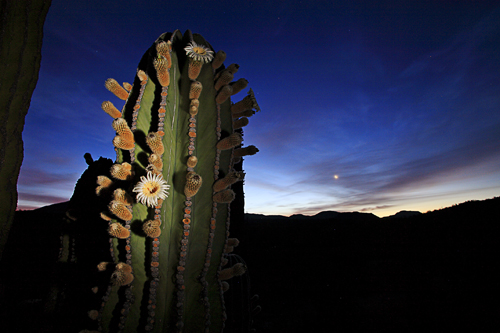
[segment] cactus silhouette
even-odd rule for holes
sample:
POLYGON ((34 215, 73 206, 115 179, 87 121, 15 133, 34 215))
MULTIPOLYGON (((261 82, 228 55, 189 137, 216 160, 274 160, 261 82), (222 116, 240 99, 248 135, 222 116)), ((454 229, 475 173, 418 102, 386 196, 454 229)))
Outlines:
POLYGON ((237 241, 229 237, 229 228, 234 216, 242 217, 243 207, 241 198, 231 205, 236 195, 242 196, 242 187, 238 186, 235 194, 231 186, 243 180, 245 174, 241 170, 242 156, 254 154, 259 150, 242 148, 242 127, 249 123, 247 118, 260 110, 251 89, 243 100, 232 104, 230 97, 245 88, 248 82, 244 79, 233 81, 239 66, 234 64, 224 67, 225 52, 215 52, 203 37, 188 30, 183 36, 178 30, 160 36, 141 58, 133 84, 120 84, 109 78, 104 86, 126 103, 120 111, 110 100, 102 103, 102 109, 113 118, 112 124, 117 136, 112 140, 116 153, 116 159, 109 171, 95 178, 96 194, 107 203, 107 209, 101 212, 102 224, 109 224, 101 232, 110 234, 109 261, 95 262, 95 271, 109 279, 108 287, 98 292, 99 301, 94 309, 89 309, 89 317, 95 321, 97 329, 104 331, 143 332, 221 332, 226 318, 223 293, 223 280, 246 273, 246 267, 240 263, 231 268, 224 259, 237 241))
POLYGON ((8 1, 2 1, 0 6, 1 10, 0 27, 0 95, 0 233, 0 261, 12 224, 18 199, 17 184, 19 174, 24 155, 24 146, 22 136, 26 117, 30 104, 32 95, 38 80, 39 69, 40 69, 44 22, 52 0, 35 0, 30 2, 8 1))

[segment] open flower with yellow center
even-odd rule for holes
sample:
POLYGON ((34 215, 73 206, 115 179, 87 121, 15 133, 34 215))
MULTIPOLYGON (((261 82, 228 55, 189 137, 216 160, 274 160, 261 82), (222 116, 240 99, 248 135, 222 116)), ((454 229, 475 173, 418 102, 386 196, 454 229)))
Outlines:
POLYGON ((151 172, 147 172, 147 177, 141 176, 140 181, 134 188, 132 192, 137 192, 137 201, 149 207, 154 207, 158 205, 158 199, 165 199, 168 195, 167 191, 170 187, 163 178, 161 174, 157 175, 151 172))
POLYGON ((187 56, 197 61, 199 61, 205 63, 209 63, 214 57, 214 52, 210 50, 206 47, 202 45, 199 45, 194 42, 191 42, 188 46, 184 48, 186 52, 187 56))

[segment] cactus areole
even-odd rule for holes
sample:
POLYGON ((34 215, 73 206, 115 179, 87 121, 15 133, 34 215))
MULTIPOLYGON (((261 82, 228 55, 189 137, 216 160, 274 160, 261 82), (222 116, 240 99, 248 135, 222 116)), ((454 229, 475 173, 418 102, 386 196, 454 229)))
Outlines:
POLYGON ((109 78, 104 85, 125 103, 121 111, 110 101, 103 102, 102 109, 114 119, 112 123, 117 135, 111 140, 116 149, 116 160, 110 171, 111 177, 99 176, 96 182, 96 192, 103 200, 109 198, 108 210, 100 213, 110 237, 110 251, 109 262, 96 262, 96 268, 104 277, 107 271, 110 281, 107 290, 101 292, 95 309, 89 309, 96 326, 87 328, 107 332, 222 332, 226 318, 222 285, 222 278, 243 274, 246 267, 223 267, 224 257, 228 251, 229 228, 231 220, 230 203, 236 196, 230 185, 243 179, 244 173, 234 168, 242 159, 242 130, 233 124, 249 123, 246 118, 260 110, 251 89, 243 100, 236 103, 231 102, 230 96, 246 88, 248 82, 244 79, 232 81, 239 67, 235 64, 224 66, 225 55, 223 51, 216 52, 202 36, 187 31, 183 36, 178 30, 160 36, 140 61, 133 84, 121 84, 109 78))

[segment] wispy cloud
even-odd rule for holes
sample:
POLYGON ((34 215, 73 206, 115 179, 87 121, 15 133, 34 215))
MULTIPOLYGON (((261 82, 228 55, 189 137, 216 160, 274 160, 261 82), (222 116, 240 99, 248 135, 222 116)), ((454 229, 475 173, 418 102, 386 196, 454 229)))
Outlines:
POLYGON ((79 177, 79 175, 74 173, 71 174, 57 173, 57 169, 55 172, 49 172, 38 169, 24 168, 23 171, 22 176, 19 178, 18 185, 24 186, 45 185, 51 185, 71 182, 75 182, 79 177))
POLYGON ((497 166, 500 161, 500 143, 497 138, 500 131, 500 123, 484 129, 479 133, 473 133, 456 141, 454 145, 433 148, 431 153, 427 154, 425 149, 418 149, 414 152, 408 150, 412 149, 408 143, 396 144, 387 147, 365 146, 359 150, 331 159, 325 159, 320 163, 310 163, 293 171, 287 169, 281 177, 288 179, 285 186, 280 186, 275 182, 263 180, 251 181, 251 187, 257 187, 263 197, 270 193, 275 193, 267 202, 273 202, 276 206, 294 213, 314 214, 322 210, 333 210, 348 211, 352 210, 371 211, 378 211, 413 201, 437 199, 447 193, 452 194, 457 189, 437 191, 432 189, 465 182, 478 176, 486 177, 497 172, 497 166), (335 174, 340 177, 334 180, 335 174))
POLYGON ((65 197, 46 195, 41 195, 29 193, 21 192, 19 194, 20 201, 27 202, 33 202, 46 204, 50 204, 60 202, 68 201, 70 199, 66 197, 65 197))
MULTIPOLYGON (((500 61, 496 47, 499 42, 500 8, 471 28, 471 24, 457 25, 445 33, 428 28, 443 26, 441 18, 450 20, 445 10, 438 6, 439 13, 414 30, 408 29, 425 16, 410 10, 415 7, 402 2, 395 7, 383 9, 384 17, 372 13, 382 13, 380 4, 366 5, 326 3, 275 6, 271 4, 256 6, 249 3, 234 9, 236 14, 216 24, 220 32, 214 35, 200 26, 210 22, 210 16, 200 15, 193 23, 173 16, 170 30, 187 26, 205 35, 215 47, 228 51, 228 62, 238 61, 242 67, 238 73, 249 80, 263 111, 250 118, 250 125, 245 130, 245 145, 255 144, 261 152, 245 160, 247 171, 246 189, 249 195, 247 206, 265 209, 281 208, 280 212, 316 212, 327 209, 375 211, 398 207, 405 200, 433 199, 437 192, 420 190, 459 181, 466 170, 472 177, 495 172, 493 167, 499 158, 500 102, 498 77, 500 61), (235 33, 232 27, 251 11, 254 19, 235 33), (451 30, 460 32, 451 37, 451 30)), ((165 27, 159 13, 148 13, 148 28, 140 22, 150 8, 144 6, 133 12, 126 6, 107 3, 95 8, 95 3, 86 1, 70 7, 54 4, 47 18, 43 60, 39 79, 24 131, 26 156, 19 184, 21 193, 35 193, 47 198, 58 190, 69 191, 86 167, 82 157, 85 152, 113 158, 111 119, 99 108, 102 101, 115 99, 103 86, 105 78, 114 77, 120 82, 131 80, 140 57, 165 27)), ((198 13, 224 5, 205 4, 188 10, 198 13)), ((181 11, 189 7, 181 2, 174 6, 181 11)))
MULTIPOLYGON (((280 136, 297 143, 297 138, 306 137, 324 145, 322 150, 309 146, 310 152, 295 156, 297 160, 294 171, 290 166, 284 171, 297 180, 292 187, 304 189, 301 193, 323 193, 315 196, 317 204, 289 205, 296 212, 315 213, 320 210, 331 209, 358 209, 366 211, 377 210, 396 206, 401 200, 419 200, 436 196, 432 191, 427 196, 418 192, 423 188, 431 188, 451 182, 460 182, 464 170, 477 171, 480 165, 484 176, 496 172, 494 167, 500 158, 500 115, 496 111, 500 100, 490 93, 500 87, 495 77, 477 79, 476 70, 497 72, 498 64, 494 62, 487 64, 482 63, 484 55, 478 49, 484 49, 499 30, 499 10, 470 30, 463 32, 438 49, 434 50, 418 59, 392 81, 386 90, 386 95, 376 96, 370 91, 360 89, 357 98, 344 105, 344 109, 337 122, 329 135, 325 135, 324 126, 331 123, 326 118, 322 125, 310 119, 305 122, 315 125, 310 130, 282 127, 280 136), (481 91, 477 89, 478 81, 485 88, 481 91), (339 129, 343 130, 341 136, 335 135, 339 129), (333 178, 334 174, 340 175, 338 181, 333 178), (392 109, 392 115, 388 115, 387 108, 392 109), (329 151, 325 156, 321 151, 329 151), (313 159, 315 154, 321 158, 313 159)), ((476 177, 480 174, 470 174, 469 177, 476 177)))

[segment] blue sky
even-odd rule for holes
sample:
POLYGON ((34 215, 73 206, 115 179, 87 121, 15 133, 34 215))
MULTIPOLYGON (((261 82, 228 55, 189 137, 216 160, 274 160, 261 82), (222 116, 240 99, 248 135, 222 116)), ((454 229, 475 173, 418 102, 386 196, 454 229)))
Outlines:
MULTIPOLYGON (((216 50, 223 49, 228 55, 226 63, 239 63, 237 78, 245 77, 254 91, 262 111, 251 118, 245 130, 245 145, 256 145, 261 152, 245 159, 246 212, 289 215, 299 213, 310 215, 325 210, 370 212, 382 217, 403 210, 427 211, 474 199, 484 199, 500 195, 500 6, 497 1, 183 1, 108 1, 71 1, 53 0, 45 24, 40 77, 32 99, 24 130, 25 156, 18 184, 20 210, 69 200, 77 180, 87 167, 82 154, 89 152, 96 159, 100 156, 114 159, 112 119, 99 108, 103 101, 110 100, 121 106, 103 86, 109 76, 120 82, 132 82, 138 62, 144 53, 162 32, 189 29, 204 36, 216 50)), ((233 101, 244 98, 242 91, 233 101)))

